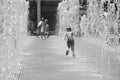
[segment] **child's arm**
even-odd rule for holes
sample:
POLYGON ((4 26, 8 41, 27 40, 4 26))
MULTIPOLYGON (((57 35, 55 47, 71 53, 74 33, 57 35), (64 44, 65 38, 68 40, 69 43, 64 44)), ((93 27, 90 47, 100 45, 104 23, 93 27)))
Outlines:
POLYGON ((73 36, 78 37, 78 35, 76 35, 73 31, 73 34, 72 32, 73 36))
POLYGON ((38 27, 40 27, 42 24, 42 22, 40 21, 37 26, 38 27))
POLYGON ((66 40, 67 36, 67 34, 65 34, 64 40, 66 40))

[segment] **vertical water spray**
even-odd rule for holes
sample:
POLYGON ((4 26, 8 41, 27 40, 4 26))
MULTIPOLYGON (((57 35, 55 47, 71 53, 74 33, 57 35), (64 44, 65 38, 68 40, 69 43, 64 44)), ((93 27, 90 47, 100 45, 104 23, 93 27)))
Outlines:
POLYGON ((0 7, 1 5, 0 10, 0 79, 3 80, 8 80, 9 74, 10 69, 16 64, 17 66, 18 58, 22 50, 22 45, 24 36, 26 35, 27 29, 26 30, 27 24, 28 8, 28 3, 24 0, 0 0, 0 7))
POLYGON ((60 34, 62 34, 66 31, 66 27, 71 27, 74 33, 78 34, 80 29, 79 24, 79 0, 63 0, 60 4, 59 2, 58 9, 59 23, 59 30, 60 34))
POLYGON ((102 41, 104 41, 110 45, 118 45, 119 33, 118 34, 119 16, 119 1, 115 1, 111 2, 111 0, 88 0, 88 3, 87 16, 82 16, 80 26, 81 24, 82 32, 82 33, 88 36, 89 36, 100 38, 104 40, 102 41))

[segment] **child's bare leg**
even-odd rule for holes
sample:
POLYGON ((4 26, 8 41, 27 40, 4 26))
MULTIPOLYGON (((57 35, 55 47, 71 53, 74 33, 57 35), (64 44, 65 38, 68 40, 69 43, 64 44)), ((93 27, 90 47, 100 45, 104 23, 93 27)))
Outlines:
POLYGON ((72 45, 71 49, 73 56, 74 58, 75 56, 75 51, 73 46, 72 45))
POLYGON ((41 38, 43 38, 43 32, 41 32, 41 38))
POLYGON ((69 46, 66 51, 66 55, 68 55, 69 51, 69 46))

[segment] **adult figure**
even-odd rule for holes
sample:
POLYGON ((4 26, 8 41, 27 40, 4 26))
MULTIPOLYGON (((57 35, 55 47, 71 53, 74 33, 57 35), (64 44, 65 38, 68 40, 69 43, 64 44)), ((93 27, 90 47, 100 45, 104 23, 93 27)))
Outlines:
POLYGON ((42 39, 44 37, 44 33, 45 23, 44 18, 43 16, 41 20, 38 24, 38 33, 39 31, 38 36, 39 34, 40 33, 42 39))
POLYGON ((41 32, 40 31, 42 24, 42 20, 38 23, 36 33, 37 31, 37 38, 39 36, 41 32))

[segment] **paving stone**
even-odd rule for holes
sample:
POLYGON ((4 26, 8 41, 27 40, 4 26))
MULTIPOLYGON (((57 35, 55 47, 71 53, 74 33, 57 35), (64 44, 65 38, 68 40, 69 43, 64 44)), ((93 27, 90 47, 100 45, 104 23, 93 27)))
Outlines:
POLYGON ((23 73, 20 80, 100 80, 101 74, 98 73, 96 68, 93 67, 95 66, 90 66, 96 63, 92 61, 88 61, 91 60, 83 56, 81 56, 82 54, 77 53, 77 57, 75 58, 73 58, 71 53, 67 56, 65 56, 65 52, 67 47, 66 48, 66 43, 63 39, 62 37, 52 36, 51 37, 45 40, 41 40, 43 39, 33 37, 33 43, 32 41, 26 49, 23 50, 27 52, 27 53, 31 53, 28 55, 24 54, 20 55, 23 56, 23 63, 25 63, 23 73))
MULTIPOLYGON (((44 40, 33 36, 32 37, 28 36, 30 37, 25 41, 26 43, 28 39, 28 42, 24 48, 23 52, 20 57, 20 60, 19 65, 14 65, 15 68, 12 69, 10 74, 9 75, 9 80, 120 80, 119 74, 120 74, 119 68, 118 67, 120 62, 115 59, 112 58, 114 58, 113 53, 105 55, 103 55, 104 50, 102 52, 103 44, 101 45, 97 43, 91 43, 93 42, 86 39, 75 38, 75 49, 76 57, 74 58, 73 59, 71 51, 67 57, 65 54, 66 48, 66 43, 63 39, 63 37, 54 36, 50 36, 50 38, 44 40), (110 59, 111 63, 107 64, 110 59), (109 57, 111 58, 106 58, 109 57)), ((109 51, 108 51, 104 53, 109 53, 109 51)))

